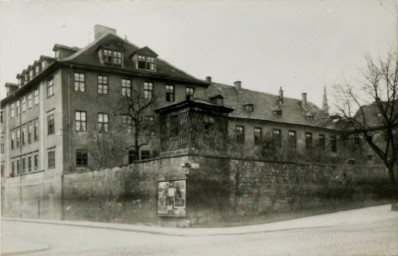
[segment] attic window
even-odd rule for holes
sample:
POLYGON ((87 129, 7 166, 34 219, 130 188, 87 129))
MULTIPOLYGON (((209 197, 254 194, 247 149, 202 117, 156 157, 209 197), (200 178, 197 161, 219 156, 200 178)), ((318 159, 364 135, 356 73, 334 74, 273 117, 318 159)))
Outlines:
POLYGON ((122 53, 119 51, 112 50, 108 50, 104 49, 103 52, 103 57, 104 63, 108 64, 121 65, 122 63, 122 53))
POLYGON ((148 70, 153 71, 155 71, 155 58, 153 57, 146 56, 142 55, 138 55, 138 69, 148 70))
POLYGON ((254 107, 253 104, 245 104, 244 106, 246 111, 249 112, 253 112, 254 111, 254 107))
POLYGON ((277 110, 273 110, 273 114, 276 116, 282 116, 282 110, 280 109, 275 109, 277 110))
POLYGON ((308 121, 314 121, 314 117, 313 113, 309 112, 307 112, 305 116, 308 121))
POLYGON ((223 98, 220 94, 219 96, 217 96, 210 98, 210 102, 217 105, 222 106, 223 106, 223 98))

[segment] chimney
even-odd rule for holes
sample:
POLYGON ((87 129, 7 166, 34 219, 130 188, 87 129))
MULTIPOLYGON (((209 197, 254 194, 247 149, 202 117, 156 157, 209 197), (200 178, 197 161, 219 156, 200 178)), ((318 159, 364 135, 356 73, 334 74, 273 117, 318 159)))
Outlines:
POLYGON ((302 93, 302 100, 301 104, 303 108, 306 108, 307 106, 307 93, 302 93))
POLYGON ((282 87, 280 87, 279 94, 279 102, 282 103, 283 103, 284 98, 283 97, 283 92, 282 87))
POLYGON ((235 81, 234 84, 236 90, 239 91, 241 90, 241 81, 235 81))
POLYGON ((7 89, 7 96, 11 95, 16 91, 17 91, 19 87, 18 86, 17 84, 10 83, 6 83, 5 86, 7 89))
POLYGON ((115 29, 108 27, 96 24, 94 27, 95 40, 96 40, 105 34, 109 32, 110 32, 116 35, 116 29, 115 29))
POLYGON ((207 76, 206 79, 207 82, 212 82, 212 77, 211 76, 207 76))

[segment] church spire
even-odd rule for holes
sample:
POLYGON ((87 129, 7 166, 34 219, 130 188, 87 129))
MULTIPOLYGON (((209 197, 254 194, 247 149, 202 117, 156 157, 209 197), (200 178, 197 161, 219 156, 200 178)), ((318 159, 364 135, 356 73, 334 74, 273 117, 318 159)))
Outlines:
POLYGON ((325 113, 329 114, 329 108, 328 104, 327 95, 326 86, 324 86, 324 91, 323 98, 322 109, 325 113))

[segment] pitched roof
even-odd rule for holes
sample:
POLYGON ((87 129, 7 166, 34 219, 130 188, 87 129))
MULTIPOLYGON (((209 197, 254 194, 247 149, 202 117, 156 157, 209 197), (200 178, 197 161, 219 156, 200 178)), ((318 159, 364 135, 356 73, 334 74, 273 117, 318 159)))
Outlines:
POLYGON ((133 53, 140 49, 148 50, 148 47, 140 48, 112 33, 106 33, 99 38, 70 56, 67 57, 60 60, 60 62, 64 62, 99 67, 104 67, 117 70, 120 70, 134 74, 150 75, 154 77, 173 79, 197 84, 207 86, 207 82, 198 79, 175 67, 169 63, 159 58, 157 60, 156 72, 136 69, 129 56, 133 53), (124 52, 123 66, 113 67, 102 63, 98 57, 97 51, 103 46, 112 46, 117 47, 124 52))
POLYGON ((264 120, 285 123, 320 127, 332 129, 336 128, 334 123, 329 116, 312 103, 308 102, 305 108, 302 107, 300 100, 284 97, 283 103, 280 103, 279 96, 261 92, 244 89, 238 90, 233 86, 217 83, 212 83, 207 89, 207 96, 210 98, 221 94, 224 98, 224 105, 235 110, 229 115, 232 117, 264 120), (253 111, 250 111, 244 106, 248 104, 253 104, 253 111), (280 110, 282 111, 282 115, 278 115, 273 111, 280 110))

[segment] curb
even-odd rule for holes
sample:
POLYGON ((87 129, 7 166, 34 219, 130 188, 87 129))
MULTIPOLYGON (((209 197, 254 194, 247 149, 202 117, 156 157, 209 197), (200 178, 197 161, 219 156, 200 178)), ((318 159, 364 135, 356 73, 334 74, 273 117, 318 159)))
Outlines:
MULTIPOLYGON (((3 251, 2 249, 1 254, 3 256, 3 255, 6 256, 28 254, 32 253, 41 252, 48 250, 50 247, 48 245, 44 245, 40 248, 32 249, 19 250, 15 250, 3 251)), ((4 244, 4 241, 1 242, 4 244)), ((3 245, 2 247, 4 247, 3 245)))
POLYGON ((241 232, 223 233, 212 233, 190 234, 178 234, 170 232, 164 231, 165 232, 159 231, 153 231, 134 228, 112 227, 107 226, 103 225, 92 225, 80 223, 62 223, 61 221, 41 220, 12 218, 2 217, 3 220, 19 222, 24 222, 55 225, 71 226, 80 227, 101 229, 123 231, 128 232, 147 233, 147 234, 173 236, 182 237, 215 236, 223 236, 242 235, 246 235, 262 233, 275 232, 279 232, 295 230, 308 229, 327 227, 335 226, 337 225, 329 225, 309 227, 293 228, 268 229, 252 231, 241 232))

